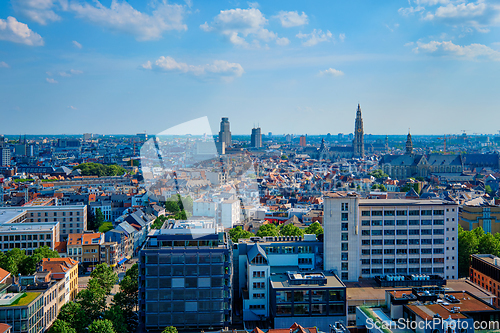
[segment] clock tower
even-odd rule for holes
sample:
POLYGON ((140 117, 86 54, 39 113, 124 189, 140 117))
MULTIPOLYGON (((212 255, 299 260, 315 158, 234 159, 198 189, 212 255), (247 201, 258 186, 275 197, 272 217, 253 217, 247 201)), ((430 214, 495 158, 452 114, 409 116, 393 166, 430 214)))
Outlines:
POLYGON ((358 108, 356 113, 355 126, 355 130, 353 144, 354 156, 357 157, 364 157, 364 138, 363 123, 360 105, 358 103, 358 108))

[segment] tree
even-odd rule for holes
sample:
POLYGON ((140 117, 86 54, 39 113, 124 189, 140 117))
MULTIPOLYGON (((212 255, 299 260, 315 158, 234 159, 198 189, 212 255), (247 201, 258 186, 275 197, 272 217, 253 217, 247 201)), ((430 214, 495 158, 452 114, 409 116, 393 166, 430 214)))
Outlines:
POLYGON ((113 287, 118 281, 118 277, 111 267, 109 267, 105 262, 96 266, 92 272, 90 276, 92 280, 96 280, 99 285, 105 290, 106 294, 110 293, 113 287))
POLYGON ((376 184, 372 185, 371 189, 376 190, 376 189, 380 189, 382 192, 386 192, 387 190, 385 186, 386 185, 380 184, 376 184))
POLYGON ((179 205, 178 205, 177 201, 175 201, 167 200, 165 203, 165 209, 170 213, 174 214, 180 211, 179 205))
POLYGON ((95 215, 90 205, 88 205, 87 208, 87 224, 88 230, 98 230, 98 226, 96 229, 95 215))
POLYGON ((35 273, 37 266, 43 258, 60 258, 58 251, 52 250, 48 246, 44 246, 36 249, 31 256, 25 256, 19 265, 18 264, 19 272, 23 275, 31 275, 35 273))
POLYGON ((370 175, 377 179, 383 178, 387 178, 389 176, 380 169, 378 169, 369 173, 369 175, 370 175))
POLYGON ((181 210, 183 211, 180 211, 174 215, 174 219, 177 220, 187 220, 187 215, 185 210, 181 210))
POLYGON ((73 328, 72 328, 70 324, 62 320, 58 319, 56 319, 49 330, 48 329, 48 333, 76 333, 77 331, 73 328))
POLYGON ((167 220, 167 217, 163 215, 160 215, 160 216, 156 218, 152 225, 152 228, 155 229, 161 229, 161 228, 166 220, 167 220))
POLYGON ((408 182, 400 188, 400 192, 405 192, 405 193, 409 191, 413 188, 417 194, 420 194, 420 191, 418 183, 414 183, 408 182))
POLYGON ((479 242, 475 231, 468 231, 464 230, 460 225, 458 228, 458 264, 459 276, 462 277, 468 276, 469 274, 470 255, 476 254, 478 250, 478 246, 479 242))
POLYGON ((116 332, 126 332, 127 330, 127 326, 124 312, 119 306, 115 305, 113 305, 106 311, 104 315, 104 319, 106 319, 112 322, 113 327, 116 332))
POLYGON ((305 234, 316 234, 317 236, 324 233, 323 229, 320 223, 318 222, 314 222, 304 230, 305 234))
POLYGON ((485 193, 486 193, 491 196, 495 193, 494 192, 491 187, 490 185, 486 185, 485 188, 485 193))
POLYGON ((22 263, 26 257, 25 251, 18 248, 14 248, 4 254, 0 255, 0 267, 7 271, 11 273, 12 276, 17 276, 20 271, 20 267, 22 270, 22 263))
POLYGON ((292 224, 288 224, 284 226, 281 228, 280 233, 282 236, 302 236, 304 235, 304 231, 292 224))
POLYGON ((269 223, 271 224, 266 224, 261 226, 258 231, 256 235, 256 236, 260 237, 271 236, 277 236, 279 235, 279 231, 275 224, 269 223))
POLYGON ((478 248, 477 250, 479 254, 491 254, 496 256, 500 256, 500 243, 497 238, 496 238, 490 233, 486 233, 488 234, 485 234, 479 239, 478 244, 478 248))
POLYGON ((94 227, 96 228, 93 230, 97 232, 99 228, 105 221, 104 215, 101 210, 100 208, 96 208, 95 213, 94 227))
POLYGON ((162 332, 163 333, 178 333, 178 329, 177 331, 176 327, 170 326, 166 327, 162 332))
POLYGON ((107 176, 120 176, 125 174, 126 170, 122 167, 115 164, 111 165, 105 165, 97 163, 83 163, 73 167, 73 170, 80 169, 82 175, 87 176, 96 176, 100 177, 107 176))
POLYGON ((120 290, 114 297, 114 301, 126 314, 134 311, 137 305, 138 301, 138 264, 136 263, 129 269, 127 271, 125 276, 120 283, 120 290))
POLYGON ((243 229, 241 226, 236 226, 236 227, 229 230, 229 237, 230 235, 232 241, 236 243, 239 239, 243 239, 248 238, 255 236, 254 234, 248 231, 244 230, 243 229))
POLYGON ((107 319, 103 319, 105 320, 94 320, 90 326, 88 328, 88 332, 91 333, 116 333, 116 332, 111 321, 107 319))
POLYGON ((106 291, 99 283, 97 279, 90 279, 87 285, 87 288, 80 291, 77 295, 77 301, 80 305, 86 316, 88 317, 89 321, 93 321, 101 318, 105 311, 107 306, 106 301, 107 295, 106 291))
POLYGON ((74 302, 70 302, 63 305, 57 317, 58 319, 63 321, 67 323, 78 332, 83 332, 90 322, 89 318, 86 313, 82 308, 81 304, 74 302))
POLYGON ((282 156, 281 154, 281 159, 284 160, 288 160, 288 159, 287 155, 283 154, 282 156))

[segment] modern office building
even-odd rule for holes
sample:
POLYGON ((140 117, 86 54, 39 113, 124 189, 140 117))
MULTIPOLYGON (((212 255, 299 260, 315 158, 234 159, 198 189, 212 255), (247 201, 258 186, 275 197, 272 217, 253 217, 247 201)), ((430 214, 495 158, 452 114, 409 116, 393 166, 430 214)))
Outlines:
POLYGON ((316 327, 321 331, 328 332, 331 324, 336 322, 347 323, 346 287, 335 274, 328 272, 304 272, 290 271, 283 273, 276 273, 270 276, 270 316, 275 328, 286 328, 296 323, 306 327, 316 327))
POLYGON ((337 271, 343 281, 356 281, 361 277, 372 277, 390 275, 435 274, 447 279, 458 279, 458 205, 454 202, 438 200, 376 199, 361 199, 356 193, 336 192, 325 195, 324 202, 324 269, 337 271))
POLYGON ((6 285, 0 285, 0 322, 7 324, 11 326, 12 333, 39 333, 44 332, 45 328, 44 321, 44 293, 39 291, 19 292, 9 292, 10 283, 6 285))
POLYGON ((252 129, 251 138, 251 147, 256 148, 261 148, 262 146, 262 139, 261 128, 259 127, 252 129))
POLYGON ((64 240, 67 239, 68 234, 73 233, 84 233, 87 229, 87 205, 70 205, 64 206, 42 205, 37 205, 31 203, 21 207, 5 207, 1 209, 15 211, 23 210, 27 212, 26 217, 22 222, 29 223, 34 223, 59 222, 60 238, 64 240))
POLYGON ((11 156, 11 152, 9 148, 0 148, 0 166, 9 166, 10 164, 11 156))
MULTIPOLYGON (((235 307, 242 303, 243 321, 251 323, 256 323, 260 326, 264 325, 271 314, 270 304, 271 276, 289 271, 309 271, 322 269, 322 261, 323 243, 317 240, 315 235, 306 235, 302 237, 254 237, 250 239, 242 239, 234 246, 235 268, 234 282, 235 290, 235 307)), ((301 321, 296 322, 302 325, 301 321)), ((291 326, 283 323, 287 327, 291 326)))
POLYGON ((27 211, 19 208, 15 209, 6 209, 2 208, 0 211, 0 250, 6 251, 15 248, 25 250, 27 255, 31 255, 34 250, 40 247, 47 246, 53 250, 56 242, 59 242, 59 222, 26 223, 27 217, 27 211))
POLYGON ((219 140, 219 143, 224 143, 225 148, 226 147, 230 147, 232 144, 232 139, 230 129, 230 125, 229 121, 227 117, 223 117, 220 124, 219 140))
POLYGON ((140 251, 139 260, 139 308, 140 324, 143 330, 150 332, 160 332, 167 326, 174 326, 180 330, 188 330, 197 331, 229 327, 232 321, 232 249, 226 233, 207 228, 194 229, 173 228, 169 229, 152 230, 149 234, 146 243, 140 251))

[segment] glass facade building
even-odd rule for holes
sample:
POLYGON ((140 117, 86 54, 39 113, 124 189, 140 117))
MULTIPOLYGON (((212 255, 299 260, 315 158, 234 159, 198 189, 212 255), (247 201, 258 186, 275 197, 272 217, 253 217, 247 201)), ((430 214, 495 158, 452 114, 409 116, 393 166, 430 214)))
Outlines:
POLYGON ((231 323, 232 273, 231 248, 226 234, 222 232, 216 233, 194 234, 190 234, 188 228, 179 230, 158 230, 149 234, 146 244, 140 252, 139 287, 139 311, 142 328, 152 332, 157 331, 161 332, 166 326, 174 326, 180 330, 196 330, 228 327, 231 323))

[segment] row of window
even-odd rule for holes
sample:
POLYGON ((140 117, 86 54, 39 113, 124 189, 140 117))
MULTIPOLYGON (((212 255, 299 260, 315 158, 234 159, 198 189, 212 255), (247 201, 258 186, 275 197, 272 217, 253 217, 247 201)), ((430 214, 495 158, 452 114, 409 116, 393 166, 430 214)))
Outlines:
MULTIPOLYGON (((3 241, 18 241, 23 240, 21 241, 30 240, 42 240, 46 239, 47 240, 51 240, 52 238, 52 234, 36 234, 32 235, 13 235, 3 236, 3 241)), ((2 236, 0 236, 0 241, 2 240, 2 236)))
MULTIPOLYGON (((444 210, 396 210, 398 211, 392 210, 374 210, 370 211, 366 210, 367 211, 362 211, 362 216, 418 216, 440 216, 444 215, 444 210)), ((454 211, 454 209, 451 210, 454 211)))
POLYGON ((444 229, 396 229, 398 230, 392 229, 378 230, 372 229, 370 233, 370 230, 362 230, 362 235, 365 236, 374 235, 372 236, 391 235, 433 235, 431 234, 438 235, 444 235, 444 229))
POLYGON ((379 220, 362 220, 361 224, 363 225, 361 226, 383 226, 381 225, 388 226, 393 226, 395 225, 400 226, 404 226, 411 225, 409 226, 430 225, 444 225, 444 220, 440 219, 438 220, 434 219, 436 220, 383 220, 385 221, 379 220))
POLYGON ((385 259, 362 259, 362 265, 368 265, 373 264, 371 265, 390 264, 408 264, 406 263, 413 264, 425 264, 440 263, 444 263, 444 258, 403 258, 397 259, 391 258, 387 258, 385 259))
MULTIPOLYGON (((416 238, 418 239, 384 239, 386 240, 378 239, 371 239, 373 240, 366 239, 362 240, 362 245, 364 246, 373 245, 377 246, 388 245, 421 245, 432 245, 432 239, 420 239, 416 238)), ((436 243, 434 244, 438 244, 440 243, 436 243)))
MULTIPOLYGON (((49 220, 48 218, 45 218, 43 222, 56 222, 58 221, 54 219, 50 221, 49 220)), ((38 217, 37 222, 42 222, 42 220, 43 219, 39 218, 38 217)), ((75 221, 79 222, 80 220, 79 216, 78 218, 75 219, 75 221)), ((66 218, 62 218, 62 222, 66 222, 66 218)), ((73 222, 73 218, 69 218, 69 221, 72 222, 73 222)), ((35 219, 31 219, 31 222, 35 222, 35 219)))
MULTIPOLYGON (((31 248, 36 249, 36 248, 45 246, 52 247, 52 242, 48 241, 50 242, 32 242, 24 243, 26 242, 20 243, 3 243, 3 249, 10 249, 17 248, 24 249, 31 248)), ((2 243, 0 243, 0 249, 2 249, 2 243)))
MULTIPOLYGON (((57 217, 58 216, 57 212, 53 212, 53 216, 57 217)), ((49 213, 45 211, 44 216, 49 216, 49 213)), ((38 211, 37 215, 38 217, 42 216, 40 211, 39 213, 38 211)), ((69 214, 69 216, 73 216, 73 212, 70 211, 69 214)), ((62 216, 66 216, 66 212, 62 212, 62 216)), ((76 214, 78 216, 80 215, 80 211, 77 211, 76 214)), ((33 217, 34 217, 34 213, 30 213, 30 216, 33 217)))
POLYGON ((425 248, 421 249, 417 248, 411 248, 409 249, 362 249, 362 255, 370 255, 370 253, 373 255, 380 255, 384 254, 388 255, 399 254, 397 255, 416 254, 433 254, 431 253, 438 254, 443 254, 445 249, 441 248, 425 248))
POLYGON ((362 275, 368 275, 393 274, 397 273, 398 274, 440 274, 444 273, 444 267, 433 267, 435 268, 427 267, 420 268, 418 267, 411 267, 409 268, 390 268, 380 269, 382 268, 362 269, 361 271, 362 275))

